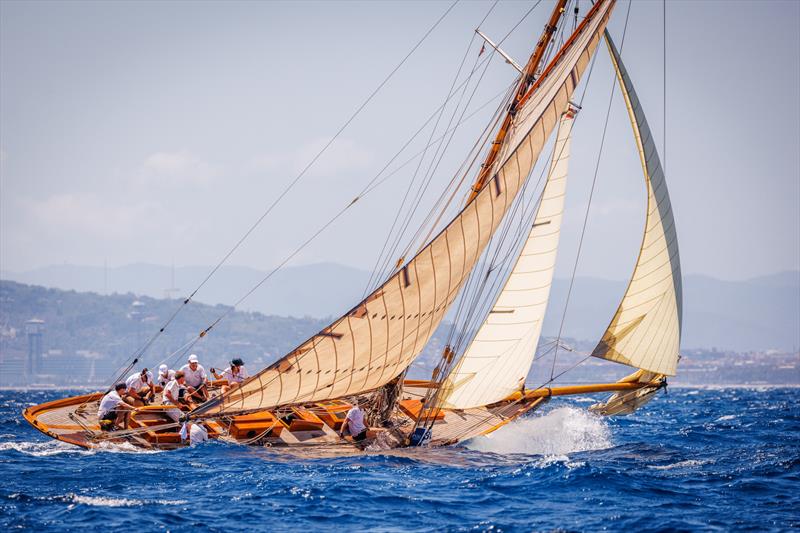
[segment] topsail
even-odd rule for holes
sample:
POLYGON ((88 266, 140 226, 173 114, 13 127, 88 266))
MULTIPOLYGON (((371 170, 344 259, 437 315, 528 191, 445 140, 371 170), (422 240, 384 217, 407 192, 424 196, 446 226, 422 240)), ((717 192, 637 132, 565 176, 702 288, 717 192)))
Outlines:
POLYGON ((378 388, 401 374, 421 352, 451 304, 533 168, 545 142, 564 110, 595 50, 615 2, 608 0, 596 3, 586 19, 525 96, 515 113, 511 131, 501 147, 489 181, 451 222, 413 258, 374 292, 346 314, 237 388, 201 406, 193 412, 192 416, 261 410, 283 405, 318 401, 352 395, 378 388))
POLYGON ((648 201, 644 235, 639 256, 627 290, 610 324, 592 355, 647 370, 658 374, 675 375, 679 355, 682 309, 682 289, 677 237, 671 205, 664 174, 650 129, 630 78, 607 31, 605 37, 630 118, 646 182, 648 201))

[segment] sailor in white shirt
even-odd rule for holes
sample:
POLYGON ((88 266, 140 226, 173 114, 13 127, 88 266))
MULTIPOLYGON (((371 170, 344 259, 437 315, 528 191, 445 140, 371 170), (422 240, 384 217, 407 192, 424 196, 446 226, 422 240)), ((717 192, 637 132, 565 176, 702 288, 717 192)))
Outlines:
POLYGON ((207 382, 206 372, 203 366, 199 364, 199 360, 196 354, 191 354, 188 359, 188 363, 180 369, 185 375, 187 389, 194 400, 202 402, 208 399, 206 382, 207 382))
POLYGON ((102 429, 109 430, 116 428, 127 429, 130 412, 136 408, 124 400, 127 387, 124 383, 118 383, 113 390, 104 395, 100 402, 98 412, 98 418, 102 429))
POLYGON ((141 372, 133 374, 127 378, 126 382, 128 399, 129 403, 139 406, 147 404, 155 395, 155 386, 153 382, 153 377, 146 367, 141 372))
POLYGON ((238 386, 249 376, 244 366, 244 361, 240 358, 235 358, 230 362, 230 367, 218 374, 212 367, 211 371, 216 379, 222 379, 226 380, 228 384, 222 388, 223 392, 238 386))
POLYGON ((185 422, 180 431, 180 435, 182 442, 186 442, 188 440, 190 445, 192 446, 206 442, 209 438, 207 429, 200 423, 192 422, 185 422))
POLYGON ((196 423, 192 423, 189 430, 189 441, 191 446, 204 443, 204 442, 208 441, 208 432, 202 424, 196 423))
POLYGON ((157 388, 161 387, 162 390, 175 376, 175 370, 169 369, 168 365, 162 363, 159 368, 159 372, 157 377, 155 379, 155 384, 157 388))
POLYGON ((185 377, 182 371, 175 372, 175 378, 166 385, 163 392, 163 397, 162 404, 176 406, 165 411, 165 414, 177 422, 182 415, 181 406, 191 407, 184 398, 186 390, 185 385, 185 377))
POLYGON ((367 427, 364 422, 364 414, 356 401, 348 412, 346 418, 341 427, 340 436, 344 438, 346 430, 351 435, 354 441, 359 442, 367 438, 367 427))

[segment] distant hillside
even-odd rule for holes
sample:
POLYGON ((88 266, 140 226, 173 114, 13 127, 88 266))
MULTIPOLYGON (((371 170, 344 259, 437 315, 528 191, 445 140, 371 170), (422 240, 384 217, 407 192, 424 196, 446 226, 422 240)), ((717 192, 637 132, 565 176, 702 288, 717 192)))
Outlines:
MULTIPOLYGON (((690 275, 684 277, 684 348, 715 348, 740 351, 769 349, 796 350, 800 342, 800 272, 786 272, 744 281, 728 282, 704 276, 690 275)), ((369 277, 368 272, 336 264, 316 264, 284 268, 250 297, 240 308, 271 315, 319 318, 338 315, 352 306, 362 294, 369 277)), ((3 279, 64 289, 102 293, 135 293, 163 299, 166 289, 172 288, 172 268, 164 266, 136 264, 115 268, 57 265, 20 273, 2 272, 3 279)), ((570 337, 589 340, 600 337, 626 286, 625 282, 577 277, 565 322, 564 333, 570 337)), ((196 297, 205 302, 226 304, 234 300, 263 278, 265 272, 245 267, 225 266, 196 297)), ((558 332, 568 287, 568 280, 555 280, 550 307, 544 327, 544 335, 554 336, 558 332)), ((211 269, 204 266, 176 268, 174 272, 175 285, 179 288, 173 295, 184 294, 196 286, 211 269)))
MULTIPOLYGON (((155 334, 180 305, 180 300, 155 299, 130 293, 103 296, 87 292, 65 291, 0 280, 0 385, 19 385, 26 373, 29 345, 30 319, 43 320, 42 353, 37 382, 49 384, 105 384, 130 357, 155 334)), ((235 356, 242 357, 251 370, 263 368, 327 325, 328 320, 269 316, 256 312, 234 311, 191 349, 179 351, 167 361, 172 367, 182 366, 188 353, 197 353, 206 368, 223 366, 235 356)), ((190 302, 149 348, 137 366, 153 368, 170 354, 183 347, 230 307, 190 302)), ((437 332, 424 351, 419 372, 429 375, 427 360, 442 352, 444 333, 437 332)))
MULTIPOLYGON (((131 293, 103 296, 92 293, 58 290, 0 280, 0 386, 49 385, 69 386, 106 385, 134 351, 145 343, 174 312, 181 301, 137 296, 131 293), (41 351, 37 369, 31 369, 28 350, 36 345, 27 335, 41 330, 41 351)), ((147 351, 137 367, 153 368, 169 354, 178 351, 167 361, 174 367, 182 365, 190 352, 197 353, 206 367, 222 366, 234 356, 243 357, 252 371, 263 368, 327 325, 328 320, 270 316, 255 312, 233 311, 196 345, 180 350, 229 307, 191 302, 184 309, 147 351)), ((713 350, 685 350, 679 374, 673 383, 711 384, 726 383, 799 383, 797 353, 734 354, 713 350)), ((613 381, 631 372, 628 367, 591 358, 585 362, 585 354, 593 349, 594 343, 564 337, 564 343, 583 353, 572 353, 562 350, 555 368, 556 374, 569 369, 569 381, 613 381)), ((441 356, 451 325, 445 321, 439 328, 409 372, 409 378, 428 378, 441 356)), ((544 384, 553 370, 549 356, 541 356, 529 377, 531 383, 544 384)), ((576 307, 572 321, 588 310, 576 307)), ((612 293, 617 287, 608 286, 612 293)))

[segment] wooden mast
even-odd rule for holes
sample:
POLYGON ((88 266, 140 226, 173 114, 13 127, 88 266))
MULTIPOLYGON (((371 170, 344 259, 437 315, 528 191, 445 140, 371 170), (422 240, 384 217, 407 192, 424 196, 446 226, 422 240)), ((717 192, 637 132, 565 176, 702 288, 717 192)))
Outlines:
POLYGON ((560 18, 565 11, 566 0, 557 0, 556 4, 548 22, 523 72, 522 78, 513 101, 492 145, 476 181, 473 185, 467 203, 471 202, 486 183, 491 168, 496 159, 501 145, 509 130, 519 102, 525 95, 535 80, 535 74, 544 56, 546 50, 556 30, 560 18))

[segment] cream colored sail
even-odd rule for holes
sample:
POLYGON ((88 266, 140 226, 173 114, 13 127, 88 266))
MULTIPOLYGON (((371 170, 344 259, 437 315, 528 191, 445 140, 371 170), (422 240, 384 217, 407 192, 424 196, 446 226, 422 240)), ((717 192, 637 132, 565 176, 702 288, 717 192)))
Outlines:
POLYGON ((574 120, 572 112, 565 112, 560 121, 550 169, 533 224, 518 258, 489 314, 449 377, 446 387, 449 391, 443 407, 463 409, 494 403, 508 397, 523 386, 535 354, 549 297, 557 253, 566 190, 571 131, 574 120))
POLYGON ((605 37, 630 118, 645 177, 648 198, 646 223, 641 250, 628 288, 609 326, 592 355, 650 371, 658 374, 675 375, 679 355, 682 313, 682 288, 677 236, 667 186, 652 134, 630 78, 607 31, 605 37))
POLYGON ((217 414, 248 411, 341 397, 375 389, 391 381, 409 366, 425 346, 523 185, 595 50, 614 4, 614 0, 606 0, 599 3, 554 60, 529 97, 517 111, 511 133, 506 139, 490 179, 478 194, 446 227, 385 283, 348 313, 283 357, 235 389, 199 407, 191 416, 212 416, 217 414))

